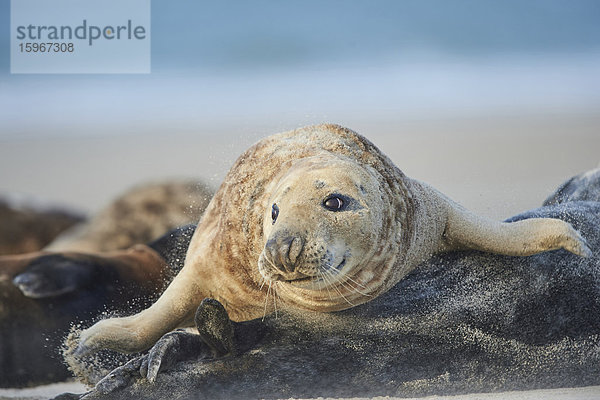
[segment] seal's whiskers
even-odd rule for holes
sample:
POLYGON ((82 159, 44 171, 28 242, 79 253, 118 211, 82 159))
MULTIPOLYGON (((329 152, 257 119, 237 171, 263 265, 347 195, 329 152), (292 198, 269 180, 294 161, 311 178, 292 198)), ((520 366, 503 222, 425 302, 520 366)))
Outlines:
POLYGON ((339 283, 343 286, 347 288, 351 291, 353 291, 363 296, 369 297, 373 296, 371 295, 362 291, 357 287, 352 286, 350 283, 351 282, 359 286, 366 289, 367 288, 362 285, 361 285, 355 281, 348 277, 345 278, 350 282, 346 282, 342 281, 339 283))
MULTIPOLYGON (((336 284, 332 284, 333 289, 351 306, 353 307, 355 306, 352 302, 348 300, 346 296, 344 296, 342 292, 339 289, 336 284)), ((322 271, 331 278, 335 277, 334 276, 334 275, 330 270, 330 268, 328 268, 322 271)), ((332 281, 333 282, 334 282, 333 278, 332 281)))
POLYGON ((269 286, 268 284, 267 292, 265 296, 265 303, 263 316, 262 320, 264 321, 265 317, 266 319, 268 305, 268 301, 271 289, 271 281, 269 281, 269 286))
POLYGON ((330 282, 325 275, 323 271, 319 271, 318 275, 326 284, 326 290, 330 300, 333 301, 333 298, 329 289, 329 286, 331 286, 331 284, 330 282))
POLYGON ((259 286, 259 291, 263 291, 262 290, 266 282, 266 279, 265 278, 261 276, 261 281, 259 282, 260 288, 259 286))
MULTIPOLYGON (((279 296, 276 290, 278 282, 274 282, 273 291, 272 290, 274 308, 275 316, 276 320, 278 317, 277 298, 279 296)), ((271 284, 270 285, 271 287, 271 284)))
MULTIPOLYGON (((349 277, 346 277, 346 279, 350 281, 359 287, 363 288, 364 289, 369 289, 366 286, 360 283, 349 277)), ((360 293, 364 295, 371 296, 363 293, 362 293, 360 293)))
MULTIPOLYGON (((358 287, 365 289, 367 289, 367 287, 347 276, 345 276, 344 279, 353 283, 356 287, 352 286, 349 282, 345 282, 344 280, 340 280, 339 283, 341 286, 347 289, 351 292, 355 292, 363 296, 368 297, 373 297, 370 294, 362 292, 358 287)), ((332 267, 333 266, 329 263, 325 265, 325 272, 329 273, 331 277, 333 277, 340 274, 340 271, 332 267)))

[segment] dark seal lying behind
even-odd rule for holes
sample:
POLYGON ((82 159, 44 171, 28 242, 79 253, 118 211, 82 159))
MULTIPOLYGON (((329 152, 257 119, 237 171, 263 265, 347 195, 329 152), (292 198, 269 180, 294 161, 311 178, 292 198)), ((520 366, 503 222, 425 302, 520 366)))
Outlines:
MULTIPOLYGON (((193 226, 178 229, 162 238, 156 238, 177 226, 197 222, 212 196, 210 189, 200 182, 188 180, 174 180, 167 182, 149 183, 135 187, 117 198, 89 220, 62 234, 42 252, 0 256, 0 387, 19 387, 59 381, 71 376, 60 358, 60 348, 66 334, 73 323, 88 324, 104 312, 116 315, 138 311, 150 306, 183 265, 185 254, 194 230, 193 226)), ((6 228, 18 233, 18 228, 30 230, 46 226, 38 215, 37 223, 18 227, 10 224, 6 228)))
POLYGON ((6 199, 0 198, 0 255, 6 255, 19 254, 37 251, 47 245, 60 234, 69 228, 83 221, 84 217, 71 211, 63 210, 56 207, 42 209, 38 207, 12 202, 6 199))
POLYGON ((197 223, 213 195, 213 190, 198 180, 188 179, 173 179, 163 181, 149 182, 135 186, 116 198, 87 221, 74 227, 63 233, 43 250, 54 251, 103 252, 127 248, 137 244, 144 244, 157 239, 173 228, 193 223, 197 223))
MULTIPOLYGON (((595 385, 600 384, 600 204, 598 197, 577 196, 574 200, 529 211, 509 219, 513 221, 537 217, 559 218, 569 222, 586 237, 594 255, 582 258, 561 250, 525 257, 502 256, 474 251, 453 252, 437 256, 417 268, 386 293, 375 300, 351 309, 329 314, 313 313, 275 316, 234 324, 234 350, 231 355, 215 359, 208 346, 196 356, 179 354, 178 358, 190 357, 160 373, 153 384, 139 377, 139 371, 117 371, 112 381, 103 381, 85 399, 173 398, 190 399, 247 399, 251 398, 413 396, 595 385)), ((600 172, 585 182, 587 193, 599 193, 600 172)))
POLYGON ((134 312, 151 305, 182 266, 186 250, 195 227, 191 225, 174 231, 148 245, 136 245, 129 249, 95 254, 70 252, 50 253, 36 253, 14 256, 3 256, 0 260, 0 387, 21 387, 64 380, 70 376, 60 356, 60 349, 65 336, 73 324, 84 324, 96 319, 103 313, 116 314, 134 312))

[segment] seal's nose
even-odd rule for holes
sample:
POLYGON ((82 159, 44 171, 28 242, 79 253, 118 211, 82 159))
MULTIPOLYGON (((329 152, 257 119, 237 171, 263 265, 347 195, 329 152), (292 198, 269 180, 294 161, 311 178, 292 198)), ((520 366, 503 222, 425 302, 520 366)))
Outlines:
POLYGON ((265 248, 270 260, 279 271, 286 272, 294 272, 296 267, 297 262, 302 251, 304 243, 302 239, 299 236, 282 233, 273 235, 266 243, 265 248))
POLYGON ((27 273, 22 273, 18 275, 13 279, 13 284, 19 288, 32 286, 34 285, 36 280, 33 274, 27 273))

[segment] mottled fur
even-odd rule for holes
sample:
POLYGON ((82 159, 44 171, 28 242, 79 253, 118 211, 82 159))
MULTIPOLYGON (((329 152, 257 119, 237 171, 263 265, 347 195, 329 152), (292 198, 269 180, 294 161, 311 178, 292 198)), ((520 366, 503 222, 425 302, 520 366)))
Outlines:
POLYGON ((44 249, 48 251, 55 251, 102 252, 128 248, 136 244, 147 243, 158 238, 170 229, 192 223, 196 224, 210 200, 213 193, 206 185, 194 180, 181 180, 175 180, 147 183, 134 187, 121 195, 87 221, 63 233, 44 249))
POLYGON ((82 222, 84 218, 80 215, 63 210, 53 209, 44 210, 12 203, 0 198, 0 255, 7 255, 20 254, 38 251, 48 244, 64 231, 77 224, 82 222))

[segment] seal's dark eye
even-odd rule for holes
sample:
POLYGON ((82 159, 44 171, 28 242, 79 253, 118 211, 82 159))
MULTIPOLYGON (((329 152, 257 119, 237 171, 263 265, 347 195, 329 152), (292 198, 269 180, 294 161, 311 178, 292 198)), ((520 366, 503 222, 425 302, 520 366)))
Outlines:
POLYGON ((341 211, 344 206, 344 200, 341 198, 337 196, 330 196, 324 200, 323 204, 325 208, 331 211, 341 211))
POLYGON ((279 209, 277 205, 275 203, 272 205, 272 209, 271 216, 274 224, 277 218, 279 213, 279 209))

